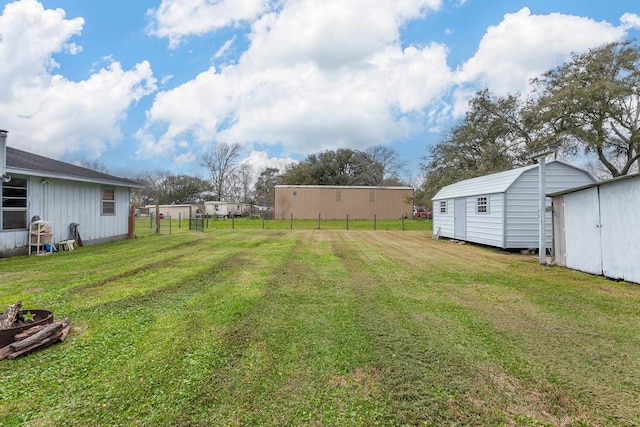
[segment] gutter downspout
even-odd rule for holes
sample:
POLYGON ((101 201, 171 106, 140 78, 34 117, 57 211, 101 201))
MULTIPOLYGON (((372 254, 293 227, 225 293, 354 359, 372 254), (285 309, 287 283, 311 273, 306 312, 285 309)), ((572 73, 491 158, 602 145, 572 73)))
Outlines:
POLYGON ((8 133, 8 131, 0 129, 0 175, 4 175, 6 172, 6 141, 8 133))

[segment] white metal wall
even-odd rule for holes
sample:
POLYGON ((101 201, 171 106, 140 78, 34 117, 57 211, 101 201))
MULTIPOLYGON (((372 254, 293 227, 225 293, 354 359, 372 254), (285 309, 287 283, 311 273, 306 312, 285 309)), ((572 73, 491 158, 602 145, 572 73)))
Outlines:
MULTIPOLYGON (((467 224, 466 231, 468 241, 499 247, 503 247, 504 217, 504 194, 493 194, 486 195, 488 204, 486 213, 477 213, 477 197, 471 197, 467 199, 467 211, 466 220, 467 224)), ((482 194, 481 197, 486 197, 482 194)))
POLYGON ((566 262, 567 267, 595 274, 601 274, 607 277, 640 283, 640 229, 637 216, 640 211, 640 177, 613 181, 564 195, 566 262))
POLYGON ((446 213, 440 213, 440 201, 433 201, 433 232, 438 233, 439 231, 441 237, 454 238, 454 203, 453 198, 449 200, 443 200, 447 205, 446 213))
MULTIPOLYGON (((506 248, 537 248, 539 244, 539 197, 538 168, 524 172, 507 191, 506 241, 506 248)), ((587 173, 583 171, 558 162, 551 162, 546 165, 546 193, 550 193, 593 183, 593 178, 587 173)), ((552 237, 552 215, 550 211, 546 213, 546 237, 547 247, 551 247, 552 237)), ((551 199, 547 198, 547 207, 551 207, 551 199)))
POLYGON ((638 216, 640 212, 640 177, 623 180, 600 186, 600 203, 602 243, 602 254, 603 274, 607 277, 626 280, 640 283, 640 228, 638 224, 638 216))
POLYGON ((564 217, 565 249, 564 258, 567 267, 595 274, 602 275, 602 259, 601 255, 602 249, 601 241, 598 190, 597 186, 585 190, 564 195, 564 217))

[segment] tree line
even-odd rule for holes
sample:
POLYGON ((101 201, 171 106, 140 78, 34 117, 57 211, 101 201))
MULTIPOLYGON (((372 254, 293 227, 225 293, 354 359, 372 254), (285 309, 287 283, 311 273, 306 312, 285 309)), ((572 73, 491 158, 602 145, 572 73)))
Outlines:
POLYGON ((228 201, 274 207, 275 185, 341 185, 360 186, 405 185, 400 178, 404 172, 406 166, 394 149, 384 146, 375 146, 363 151, 348 149, 327 150, 309 155, 303 160, 280 169, 276 167, 266 167, 255 176, 250 166, 240 161, 241 147, 238 143, 228 144, 221 141, 202 157, 201 164, 209 174, 208 179, 184 175, 172 175, 169 171, 159 170, 141 173, 132 179, 145 185, 144 189, 136 189, 133 193, 133 203, 140 207, 150 204, 177 204, 209 201, 228 201))
POLYGON ((477 92, 469 104, 469 110, 460 122, 451 128, 445 138, 429 148, 421 166, 425 179, 416 196, 424 205, 430 205, 431 198, 442 187, 461 180, 531 164, 530 153, 548 145, 558 145, 561 156, 589 159, 588 168, 598 178, 610 178, 637 172, 640 155, 640 47, 628 40, 604 45, 581 54, 573 54, 568 61, 532 80, 532 91, 525 96, 519 93, 499 96, 486 89, 477 92))
MULTIPOLYGON (((640 47, 629 40, 604 45, 579 54, 574 54, 563 64, 550 70, 531 81, 531 91, 526 94, 515 93, 499 96, 486 89, 478 91, 470 101, 467 113, 440 141, 428 148, 421 165, 424 180, 416 189, 414 204, 425 207, 431 206, 431 199, 440 188, 458 181, 531 164, 530 153, 548 145, 558 145, 560 157, 581 157, 590 161, 588 168, 598 178, 616 177, 639 171, 640 147, 640 47)), ((407 185, 402 178, 406 173, 406 165, 395 150, 386 146, 376 146, 362 151, 343 148, 310 154, 303 161, 283 167, 267 167, 255 175, 250 166, 238 160, 242 149, 239 144, 219 143, 201 158, 201 164, 210 175, 205 179, 183 175, 173 175, 167 171, 144 172, 133 178, 147 187, 134 193, 134 203, 141 205, 153 203, 174 204, 208 200, 243 202, 273 207, 275 185, 347 185, 354 186, 407 185)))

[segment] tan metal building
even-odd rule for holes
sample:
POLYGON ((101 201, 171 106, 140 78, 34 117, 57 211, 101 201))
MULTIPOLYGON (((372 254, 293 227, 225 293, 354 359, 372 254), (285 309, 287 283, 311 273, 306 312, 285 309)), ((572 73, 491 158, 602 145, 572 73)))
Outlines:
POLYGON ((348 214, 349 219, 380 219, 398 219, 404 217, 411 217, 412 213, 414 189, 410 187, 379 187, 357 186, 302 186, 280 185, 275 187, 275 217, 279 219, 290 219, 292 214, 294 219, 345 219, 348 214))

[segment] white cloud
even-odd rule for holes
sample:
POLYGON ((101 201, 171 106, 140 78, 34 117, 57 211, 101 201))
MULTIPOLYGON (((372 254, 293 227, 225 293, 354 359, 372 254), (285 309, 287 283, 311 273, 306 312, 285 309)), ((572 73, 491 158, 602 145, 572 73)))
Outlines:
POLYGON ((286 152, 304 154, 318 150, 346 146, 361 148, 403 137, 412 131, 404 115, 417 113, 439 96, 451 84, 452 74, 446 63, 447 48, 439 44, 402 49, 399 42, 400 28, 407 20, 418 18, 440 6, 440 0, 383 0, 372 9, 368 0, 301 0, 284 3, 281 11, 264 15, 253 24, 250 46, 236 64, 219 69, 212 68, 198 75, 195 79, 169 91, 158 94, 149 112, 147 125, 140 133, 141 144, 139 154, 154 155, 176 155, 175 140, 189 135, 198 143, 206 145, 218 140, 228 142, 282 144, 286 152))
POLYGON ((163 0, 157 10, 151 8, 147 13, 153 20, 153 25, 148 29, 150 33, 160 37, 167 37, 172 48, 177 47, 183 38, 190 35, 199 35, 225 27, 232 26, 244 21, 252 22, 268 8, 269 0, 163 0))
POLYGON ((252 150, 247 157, 240 161, 241 163, 249 165, 252 171, 252 175, 255 177, 259 176, 261 172, 268 168, 276 168, 282 171, 289 165, 297 162, 296 160, 289 158, 277 158, 269 157, 268 153, 264 151, 252 150))
POLYGON ((621 23, 622 23, 624 28, 627 29, 640 29, 640 16, 634 13, 624 13, 620 19, 621 23))
POLYGON ((228 52, 235 41, 236 40, 236 36, 233 37, 233 38, 226 41, 214 55, 214 58, 219 58, 223 56, 228 52))
POLYGON ((478 82, 489 87, 493 91, 500 94, 517 91, 526 91, 530 79, 539 75, 569 58, 571 52, 581 52, 596 46, 621 39, 625 33, 624 28, 614 26, 606 22, 598 22, 589 18, 554 13, 547 15, 532 15, 528 8, 523 8, 519 12, 505 15, 504 20, 497 26, 489 27, 473 57, 467 61, 459 71, 457 76, 460 83, 478 82))
POLYGON ((3 89, 0 93, 0 115, 3 121, 2 126, 11 132, 10 145, 57 158, 67 152, 83 152, 90 158, 97 158, 105 149, 107 144, 116 143, 121 137, 118 125, 132 103, 155 90, 155 82, 148 62, 142 62, 129 71, 124 71, 119 63, 112 62, 82 82, 73 82, 51 72, 57 65, 53 59, 53 54, 63 52, 74 54, 79 48, 68 39, 79 34, 84 23, 81 18, 66 20, 63 10, 45 10, 41 4, 34 0, 22 0, 7 5, 0 17, 0 79, 3 89))

